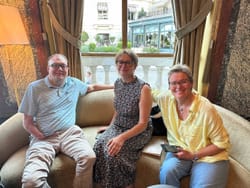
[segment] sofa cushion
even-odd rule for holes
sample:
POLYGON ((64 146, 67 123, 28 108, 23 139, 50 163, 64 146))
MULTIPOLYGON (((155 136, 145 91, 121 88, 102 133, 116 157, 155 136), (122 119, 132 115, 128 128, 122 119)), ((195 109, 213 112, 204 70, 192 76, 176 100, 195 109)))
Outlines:
POLYGON ((230 167, 229 175, 228 179, 227 188, 248 188, 250 185, 250 172, 246 170, 247 169, 243 166, 237 161, 231 157, 230 158, 230 167))
POLYGON ((145 187, 159 183, 159 169, 161 164, 162 158, 163 160, 164 155, 162 155, 162 150, 160 144, 165 143, 166 141, 166 136, 153 136, 149 143, 145 146, 142 152, 141 156, 137 162, 136 171, 136 178, 135 187, 145 187))
POLYGON ((95 143, 98 129, 103 126, 109 126, 107 125, 101 125, 99 126, 87 126, 83 128, 82 127, 84 134, 85 138, 86 138, 92 147, 93 149, 94 143, 95 143))

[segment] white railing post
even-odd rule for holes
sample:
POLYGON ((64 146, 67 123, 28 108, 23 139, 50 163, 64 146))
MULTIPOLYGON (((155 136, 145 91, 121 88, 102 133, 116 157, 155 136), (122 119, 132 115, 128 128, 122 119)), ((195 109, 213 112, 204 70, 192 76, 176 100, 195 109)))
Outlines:
POLYGON ((142 65, 144 74, 144 80, 147 82, 149 82, 149 73, 148 75, 150 66, 146 65, 142 65))
POLYGON ((103 83, 107 84, 111 83, 110 82, 109 74, 110 68, 112 66, 108 65, 103 65, 105 74, 105 82, 103 83))

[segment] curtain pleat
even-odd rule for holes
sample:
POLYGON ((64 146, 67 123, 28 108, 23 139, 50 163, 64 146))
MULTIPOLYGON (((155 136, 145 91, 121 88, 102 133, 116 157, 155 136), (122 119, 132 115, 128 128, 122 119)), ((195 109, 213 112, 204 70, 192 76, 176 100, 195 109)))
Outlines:
POLYGON ((187 64, 191 68, 193 75, 194 81, 193 86, 196 90, 198 87, 199 67, 201 51, 203 38, 204 28, 206 20, 206 17, 210 11, 212 7, 212 0, 172 0, 172 3, 174 15, 174 20, 176 28, 176 42, 175 49, 174 60, 173 64, 187 64))
POLYGON ((60 53, 65 55, 68 59, 69 67, 70 67, 69 71, 69 75, 82 79, 81 66, 81 60, 80 49, 81 43, 80 39, 82 30, 83 4, 83 0, 41 0, 41 14, 43 25, 44 30, 46 33, 48 40, 50 54, 56 53, 60 53))

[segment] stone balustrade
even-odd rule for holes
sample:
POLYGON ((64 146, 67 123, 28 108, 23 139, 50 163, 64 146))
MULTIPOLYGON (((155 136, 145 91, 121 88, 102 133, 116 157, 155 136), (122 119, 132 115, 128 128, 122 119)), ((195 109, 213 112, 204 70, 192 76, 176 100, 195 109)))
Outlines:
MULTIPOLYGON (((139 61, 138 66, 135 73, 138 77, 150 83, 151 87, 161 89, 163 88, 168 89, 168 71, 170 66, 172 66, 173 61, 173 57, 139 57, 139 61)), ((115 81, 118 76, 115 65, 115 60, 113 55, 107 56, 108 55, 103 56, 83 55, 82 58, 82 65, 83 75, 82 79, 86 81, 86 72, 89 71, 92 73, 92 83, 100 83, 111 84, 115 81)))

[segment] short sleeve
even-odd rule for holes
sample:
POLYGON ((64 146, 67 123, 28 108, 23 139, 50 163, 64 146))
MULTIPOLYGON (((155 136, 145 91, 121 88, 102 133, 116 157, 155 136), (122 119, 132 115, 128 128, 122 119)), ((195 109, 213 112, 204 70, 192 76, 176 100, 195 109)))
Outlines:
POLYGON ((35 115, 37 112, 37 107, 36 100, 34 100, 35 98, 35 92, 34 88, 32 84, 30 84, 27 88, 23 97, 20 105, 18 111, 19 112, 32 116, 36 116, 35 115))

